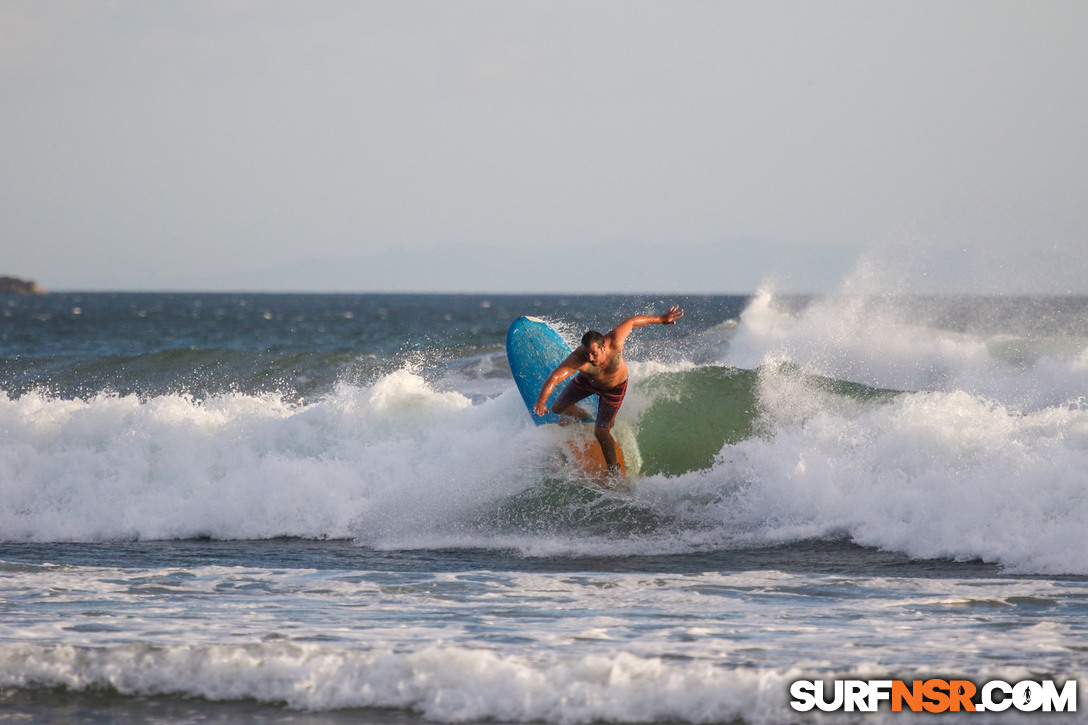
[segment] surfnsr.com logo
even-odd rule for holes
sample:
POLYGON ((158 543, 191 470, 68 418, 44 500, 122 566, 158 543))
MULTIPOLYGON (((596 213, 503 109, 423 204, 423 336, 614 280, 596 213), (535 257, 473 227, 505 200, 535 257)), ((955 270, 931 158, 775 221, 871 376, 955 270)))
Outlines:
POLYGON ((1012 708, 1021 712, 1077 712, 1077 680, 1067 680, 1060 688, 1053 680, 1009 682, 998 680, 989 681, 980 687, 968 680, 929 679, 907 682, 900 680, 836 680, 828 687, 823 680, 801 680, 793 682, 790 688, 791 706, 795 711, 806 712, 816 708, 822 711, 876 712, 882 703, 887 702, 894 713, 903 711, 939 713, 948 712, 1000 712, 1012 708))

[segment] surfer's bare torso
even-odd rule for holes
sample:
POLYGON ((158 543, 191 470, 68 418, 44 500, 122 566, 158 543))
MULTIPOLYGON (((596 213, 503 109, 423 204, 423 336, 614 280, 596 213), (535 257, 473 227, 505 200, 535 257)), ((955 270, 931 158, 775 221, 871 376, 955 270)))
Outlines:
POLYGON ((587 377, 592 386, 601 390, 609 390, 623 383, 628 378, 628 366, 622 355, 622 347, 615 347, 613 341, 606 337, 602 343, 588 346, 578 346, 568 359, 569 365, 587 377))

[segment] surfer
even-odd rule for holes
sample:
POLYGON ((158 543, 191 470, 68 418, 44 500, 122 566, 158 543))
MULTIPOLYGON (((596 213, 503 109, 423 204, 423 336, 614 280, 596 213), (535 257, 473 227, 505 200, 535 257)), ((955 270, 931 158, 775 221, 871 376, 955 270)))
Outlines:
POLYGON ((616 443, 611 433, 613 422, 625 396, 628 380, 628 366, 622 355, 625 341, 634 328, 650 324, 673 324, 684 314, 680 306, 672 306, 668 312, 658 316, 636 316, 622 322, 606 335, 591 330, 585 333, 579 346, 554 370, 544 384, 534 408, 535 414, 544 415, 548 412, 547 401, 555 386, 572 375, 577 374, 552 405, 551 412, 562 416, 561 423, 569 423, 572 419, 587 420, 591 414, 575 404, 592 395, 598 395, 598 408, 594 431, 611 475, 621 475, 616 448, 616 443))

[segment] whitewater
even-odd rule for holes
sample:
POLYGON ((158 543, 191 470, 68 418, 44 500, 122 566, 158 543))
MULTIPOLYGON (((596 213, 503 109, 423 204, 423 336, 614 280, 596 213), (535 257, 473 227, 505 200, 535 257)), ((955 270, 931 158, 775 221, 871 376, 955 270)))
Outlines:
MULTIPOLYGON (((789 682, 805 677, 961 675, 969 679, 1077 678, 1085 669, 1088 553, 1084 470, 1088 469, 1088 302, 1081 298, 924 298, 887 295, 849 288, 823 298, 779 297, 769 290, 747 297, 300 295, 56 295, 0 301, 0 705, 50 723, 87 708, 117 722, 141 722, 154 710, 169 722, 312 717, 332 721, 801 722, 821 719, 789 709, 789 682), (547 318, 570 337, 677 303, 686 308, 680 325, 638 329, 627 347, 632 379, 616 432, 637 472, 628 491, 616 494, 581 486, 551 431, 533 426, 510 377, 502 345, 508 323, 524 313, 547 318)), ((885 711, 865 721, 911 719, 885 711)))

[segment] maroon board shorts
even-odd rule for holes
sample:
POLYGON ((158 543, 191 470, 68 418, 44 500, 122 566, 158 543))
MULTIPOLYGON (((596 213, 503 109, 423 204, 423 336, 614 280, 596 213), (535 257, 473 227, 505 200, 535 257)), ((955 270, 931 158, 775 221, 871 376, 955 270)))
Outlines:
POLYGON ((615 417, 623 401, 628 384, 628 380, 608 390, 602 390, 592 385, 588 377, 580 372, 566 387, 553 405, 553 408, 565 409, 592 395, 597 395, 599 399, 595 425, 596 429, 610 430, 613 425, 615 417))

